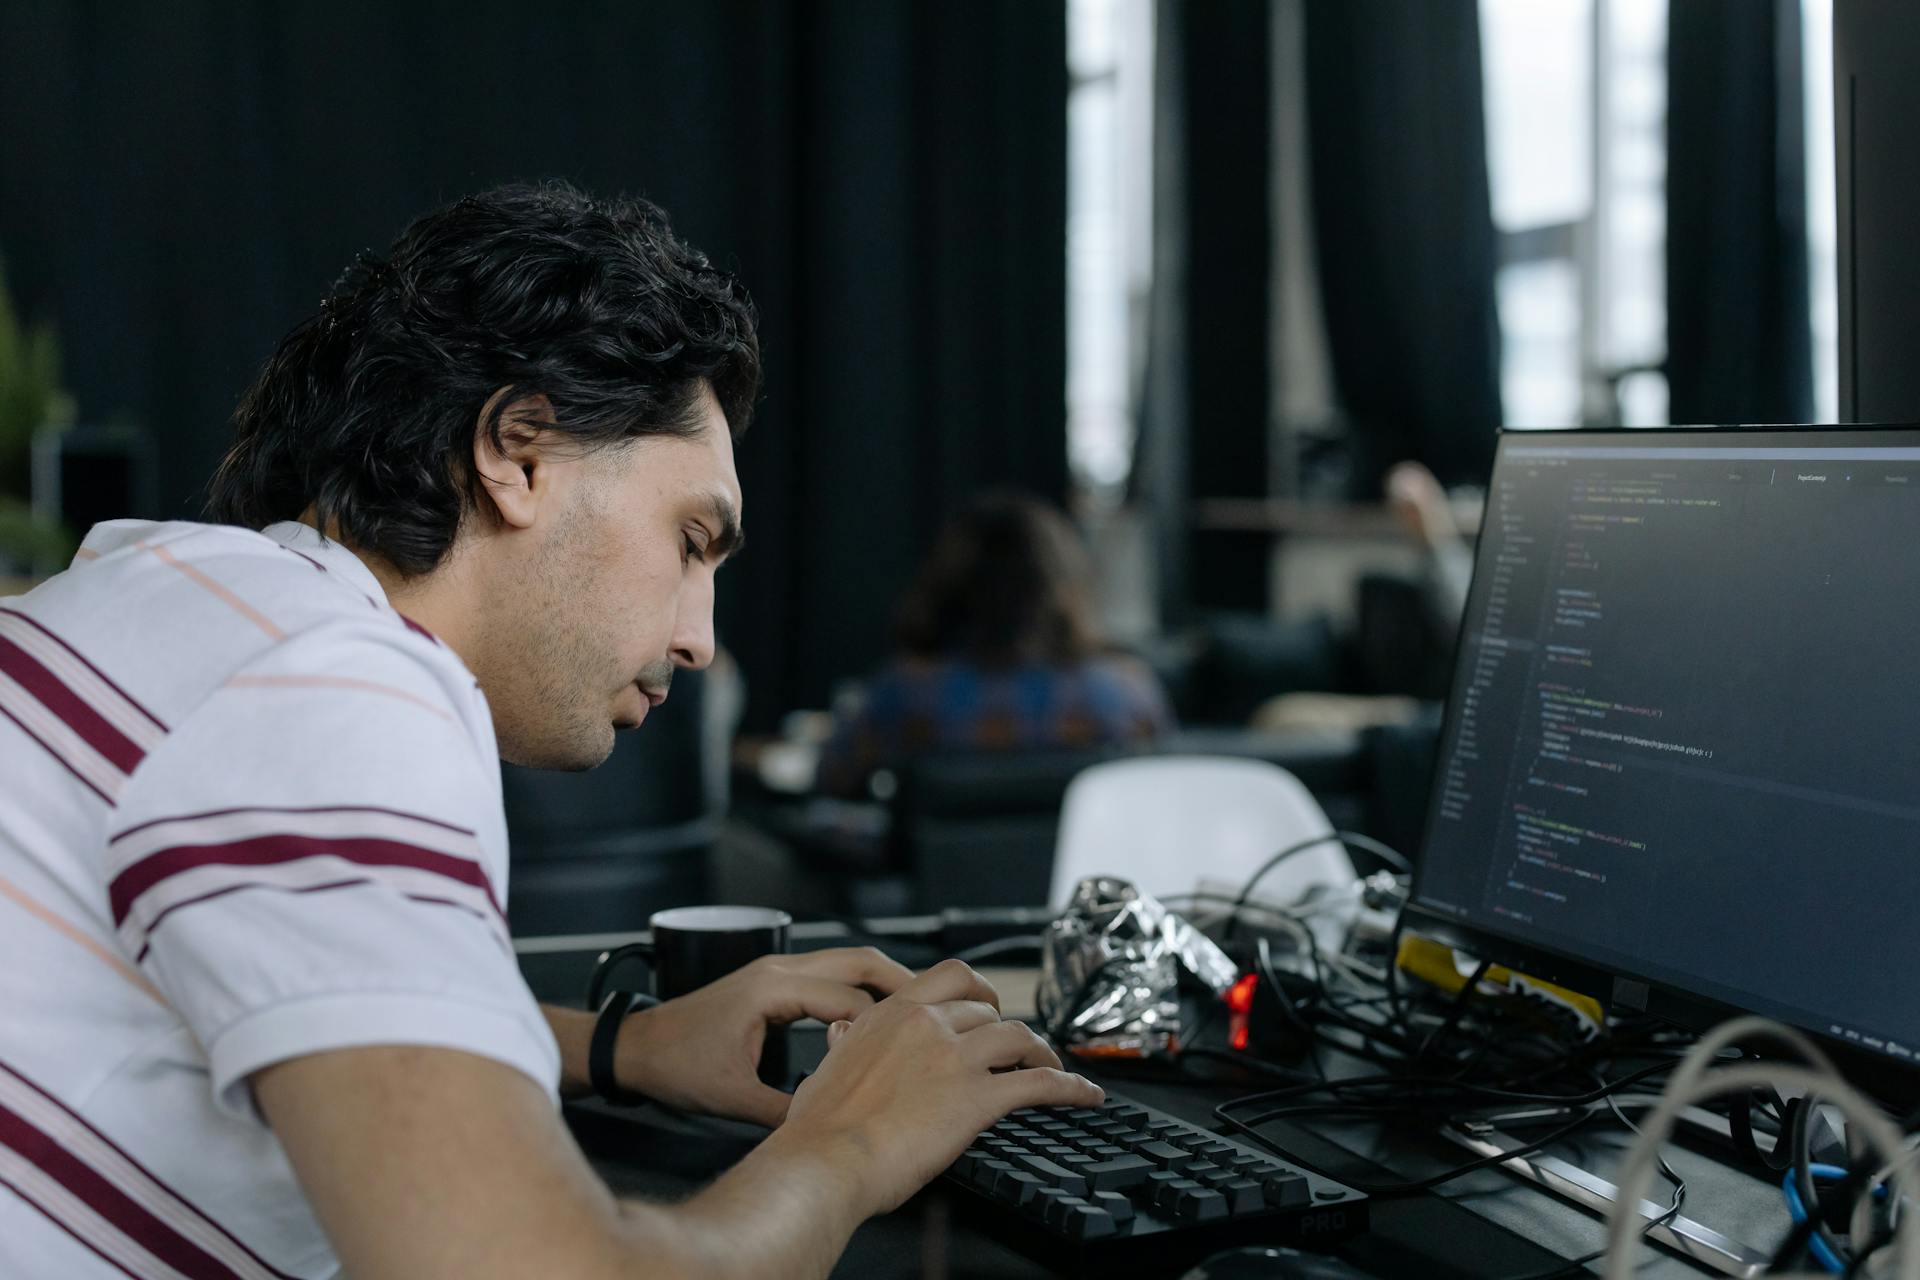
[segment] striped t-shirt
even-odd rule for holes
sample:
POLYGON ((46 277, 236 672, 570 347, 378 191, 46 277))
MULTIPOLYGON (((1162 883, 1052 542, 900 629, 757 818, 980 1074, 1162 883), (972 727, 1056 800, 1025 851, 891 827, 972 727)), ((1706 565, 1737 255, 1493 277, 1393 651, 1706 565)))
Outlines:
POLYGON ((330 1277, 339 1268, 277 1142, 251 1105, 248 1075, 279 1060, 342 1047, 399 1043, 456 1047, 518 1067, 551 1092, 558 1082, 558 1049, 514 962, 503 913, 507 860, 494 734, 484 695, 458 657, 390 607, 375 576, 348 550, 293 522, 257 533, 226 526, 120 521, 94 528, 70 569, 23 596, 0 599, 0 1276, 56 1279, 330 1277))

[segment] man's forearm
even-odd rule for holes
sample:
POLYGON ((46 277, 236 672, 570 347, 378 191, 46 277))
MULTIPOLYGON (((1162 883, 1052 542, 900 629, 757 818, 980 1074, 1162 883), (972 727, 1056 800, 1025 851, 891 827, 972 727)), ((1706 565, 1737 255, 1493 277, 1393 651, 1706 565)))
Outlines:
POLYGON ((588 1055, 596 1016, 591 1012, 544 1004, 540 1008, 557 1042, 561 1065, 559 1090, 563 1098, 574 1098, 589 1094, 588 1055))
MULTIPOLYGON (((825 1276, 861 1219, 855 1175, 858 1153, 848 1146, 831 1146, 776 1131, 743 1161, 691 1199, 674 1206, 630 1201, 621 1203, 622 1229, 650 1277, 666 1271, 701 1277, 776 1278, 825 1276)), ((596 1016, 584 1011, 543 1004, 542 1009, 559 1045, 562 1066, 560 1086, 563 1097, 588 1093, 587 1056, 596 1016)))
POLYGON ((660 1275, 664 1261, 669 1275, 732 1280, 802 1280, 826 1276, 863 1217, 856 1176, 858 1154, 849 1145, 812 1142, 777 1131, 744 1160, 692 1199, 673 1206, 624 1201, 621 1220, 643 1269, 634 1274, 660 1275))

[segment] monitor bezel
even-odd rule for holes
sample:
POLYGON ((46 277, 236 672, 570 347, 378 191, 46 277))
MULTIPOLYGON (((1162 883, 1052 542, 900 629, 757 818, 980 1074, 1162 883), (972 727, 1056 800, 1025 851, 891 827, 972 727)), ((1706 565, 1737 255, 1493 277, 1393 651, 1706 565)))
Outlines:
MULTIPOLYGON (((1641 1013, 1698 1032, 1751 1010, 1684 989, 1668 981, 1589 960, 1458 917, 1420 902, 1421 880, 1433 840, 1449 730, 1454 725, 1464 693, 1460 676, 1468 618, 1464 610, 1454 640, 1454 656, 1440 732, 1430 771, 1420 848, 1402 917, 1402 927, 1493 962, 1593 997, 1612 1012, 1641 1013)), ((1920 422, 1853 424, 1719 424, 1640 428, 1613 427, 1503 428, 1499 433, 1489 487, 1511 443, 1576 438, 1589 442, 1600 436, 1641 443, 1739 435, 1891 435, 1908 432, 1920 448, 1920 422)), ((1920 1062, 1911 1063, 1867 1047, 1856 1045, 1798 1021, 1795 1027, 1812 1037, 1856 1085, 1904 1110, 1920 1102, 1920 1062)), ((1479 574, 1480 549, 1476 544, 1474 573, 1479 574)), ((1777 1046, 1756 1046, 1766 1052, 1777 1052, 1777 1046)))

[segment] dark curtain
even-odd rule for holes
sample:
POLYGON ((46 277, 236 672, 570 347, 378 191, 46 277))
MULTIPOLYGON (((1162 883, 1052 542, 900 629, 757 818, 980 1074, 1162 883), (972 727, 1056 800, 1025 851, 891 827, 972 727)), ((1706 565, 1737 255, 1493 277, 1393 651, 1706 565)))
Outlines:
MULTIPOLYGON (((1271 386, 1271 272, 1274 232, 1271 210, 1271 21, 1269 0, 1215 0, 1211 3, 1171 5, 1186 85, 1182 140, 1185 148, 1185 223, 1189 231, 1185 300, 1189 473, 1195 499, 1263 497, 1268 493, 1271 386)), ((1268 602, 1270 538, 1262 532, 1199 530, 1194 533, 1189 572, 1193 606, 1200 610, 1265 611, 1268 602)))
POLYGON ((1269 539, 1265 533, 1195 529, 1195 503, 1206 499, 1264 497, 1268 491, 1268 437, 1271 379, 1269 306, 1273 227, 1270 215, 1270 21, 1268 0, 1217 0, 1204 4, 1162 4, 1156 15, 1154 274, 1149 319, 1147 386, 1131 488, 1154 514, 1163 619, 1185 623, 1197 611, 1266 609, 1269 539))
POLYGON ((1473 0, 1346 0, 1305 5, 1308 113, 1317 255, 1329 350, 1338 396, 1353 426, 1355 496, 1375 499, 1384 467, 1403 458, 1420 459, 1445 482, 1485 483, 1500 415, 1498 321, 1494 299, 1495 245, 1488 182, 1477 5, 1473 0))
POLYGON ((1667 268, 1670 416, 1673 423, 1802 422, 1812 415, 1800 0, 1756 0, 1737 4, 1675 3, 1669 13, 1668 197, 1667 268))
POLYGON ((751 686, 750 720, 766 726, 789 706, 820 704, 832 680, 858 673, 885 653, 888 610, 943 515, 973 487, 997 482, 1064 496, 1065 21, 1063 0, 994 0, 962 6, 750 0, 668 5, 332 1, 262 5, 226 0, 143 5, 25 0, 0 8, 0 251, 26 310, 57 322, 83 419, 140 421, 160 443, 159 515, 191 515, 224 444, 233 402, 279 337, 308 312, 356 250, 383 248, 414 215, 480 186, 547 175, 654 198, 689 239, 740 273, 764 311, 767 398, 740 455, 752 549, 721 578, 722 640, 739 655, 751 686))

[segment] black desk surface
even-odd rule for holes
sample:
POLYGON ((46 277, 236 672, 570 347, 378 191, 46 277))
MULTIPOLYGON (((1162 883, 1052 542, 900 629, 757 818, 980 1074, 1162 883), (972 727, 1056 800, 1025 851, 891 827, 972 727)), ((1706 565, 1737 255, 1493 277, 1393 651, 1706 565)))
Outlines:
MULTIPOLYGON (((1462 1280, 1470 1277, 1531 1278, 1602 1246, 1605 1224, 1599 1217, 1496 1168, 1451 1181, 1440 1192, 1374 1202, 1370 1229, 1338 1253, 1378 1276, 1462 1280)), ((673 1114, 655 1107, 620 1110, 587 1103, 568 1105, 568 1123, 614 1192, 653 1199, 675 1199, 695 1191, 749 1151, 764 1131, 736 1123, 673 1114)), ((897 1211, 860 1227, 833 1275, 867 1280, 916 1280, 924 1276, 978 1277, 982 1280, 1026 1280, 1055 1274, 998 1241, 975 1219, 959 1216, 937 1183, 897 1211)), ((1465 1163, 1472 1155, 1438 1137, 1341 1120, 1304 1128, 1275 1123, 1263 1131, 1283 1148, 1335 1173, 1363 1179, 1419 1178, 1465 1163)), ((1690 1184, 1684 1213, 1741 1242, 1768 1252, 1788 1228, 1780 1189, 1684 1147, 1669 1147, 1668 1160, 1690 1184)), ((1113 1091, 1211 1128, 1213 1105, 1266 1086, 1252 1076, 1199 1083, 1145 1067, 1092 1070, 1078 1067, 1113 1091)), ((554 1003, 578 1004, 598 947, 522 955, 522 967, 537 995, 554 1003)), ((1607 1177, 1631 1136, 1596 1123, 1591 1130, 1552 1151, 1607 1177)), ((1639 1276, 1678 1277, 1710 1274, 1656 1246, 1642 1251, 1639 1276)), ((808 1070, 824 1051, 824 1028, 803 1025, 790 1032, 795 1070, 808 1070)), ((1328 1068, 1342 1074, 1374 1070, 1368 1063, 1328 1054, 1328 1068)), ((1664 1204, 1670 1190, 1658 1180, 1650 1196, 1664 1204)))

